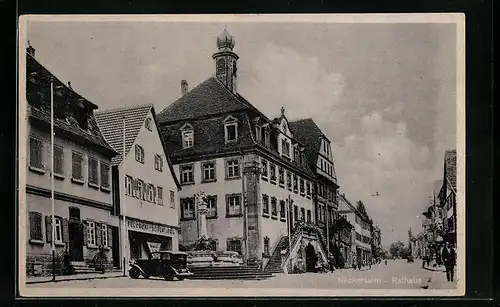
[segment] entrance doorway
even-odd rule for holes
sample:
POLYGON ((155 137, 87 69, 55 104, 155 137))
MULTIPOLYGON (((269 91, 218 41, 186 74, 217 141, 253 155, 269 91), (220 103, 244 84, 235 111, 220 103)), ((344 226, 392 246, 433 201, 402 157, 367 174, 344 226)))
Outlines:
POLYGON ((120 268, 121 268, 120 254, 122 254, 118 251, 120 250, 119 243, 119 232, 118 227, 111 227, 113 241, 112 239, 112 248, 113 252, 112 255, 113 267, 120 268))
POLYGON ((318 260, 317 257, 315 250, 312 244, 310 242, 306 247, 306 252, 305 250, 306 256, 306 272, 313 272, 315 271, 315 267, 318 260))
POLYGON ((83 226, 80 220, 80 208, 70 207, 69 210, 68 233, 69 237, 69 253, 71 261, 79 261, 77 262, 83 261, 83 226))

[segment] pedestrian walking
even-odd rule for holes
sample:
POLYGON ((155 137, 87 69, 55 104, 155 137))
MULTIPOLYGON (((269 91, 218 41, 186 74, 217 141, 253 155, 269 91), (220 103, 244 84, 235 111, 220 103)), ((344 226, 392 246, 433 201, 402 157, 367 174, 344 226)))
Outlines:
POLYGON ((442 251, 442 259, 445 266, 447 279, 450 283, 454 281, 454 268, 456 264, 456 254, 454 249, 448 241, 446 241, 442 251))

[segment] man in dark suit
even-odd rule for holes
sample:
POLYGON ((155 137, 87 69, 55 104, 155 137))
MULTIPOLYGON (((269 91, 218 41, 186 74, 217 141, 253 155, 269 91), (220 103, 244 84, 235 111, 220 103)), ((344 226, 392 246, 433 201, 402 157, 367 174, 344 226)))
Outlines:
POLYGON ((447 280, 453 282, 454 280, 454 268, 456 264, 456 254, 454 249, 451 245, 450 242, 446 241, 441 256, 445 266, 447 280))

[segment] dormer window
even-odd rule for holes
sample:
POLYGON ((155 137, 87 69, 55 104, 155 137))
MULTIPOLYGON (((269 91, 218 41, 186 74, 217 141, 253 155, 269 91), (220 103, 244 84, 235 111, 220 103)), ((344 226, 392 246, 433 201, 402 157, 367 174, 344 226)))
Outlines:
POLYGON ((263 142, 265 146, 269 147, 270 145, 270 133, 268 124, 267 123, 265 127, 263 127, 264 131, 263 136, 263 142))
POLYGON ((262 127, 260 125, 256 125, 255 128, 255 137, 257 142, 260 142, 262 138, 262 127))
POLYGON ((290 142, 289 144, 288 140, 284 139, 282 141, 282 155, 287 156, 285 157, 290 157, 290 142))
POLYGON ((151 121, 152 121, 150 117, 147 117, 145 121, 145 127, 150 131, 152 131, 151 125, 151 121))
POLYGON ((297 148, 294 148, 294 161, 297 163, 299 163, 299 152, 297 148))
POLYGON ((225 140, 227 144, 229 142, 233 142, 237 141, 238 137, 238 126, 237 119, 232 116, 228 116, 224 121, 225 140))
POLYGON ((194 133, 192 125, 188 124, 186 124, 179 130, 181 130, 182 142, 182 148, 185 149, 190 148, 194 146, 194 133))

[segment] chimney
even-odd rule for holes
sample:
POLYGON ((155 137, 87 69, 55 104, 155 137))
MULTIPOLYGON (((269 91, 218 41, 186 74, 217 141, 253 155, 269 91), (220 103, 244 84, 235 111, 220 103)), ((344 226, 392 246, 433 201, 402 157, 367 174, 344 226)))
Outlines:
POLYGON ((32 47, 29 41, 28 42, 28 46, 26 50, 28 54, 29 54, 33 57, 35 57, 35 48, 32 47))
POLYGON ((71 90, 72 88, 71 83, 72 82, 68 81, 68 86, 71 90))
POLYGON ((182 80, 181 83, 181 96, 184 96, 188 91, 188 84, 186 80, 182 80))

